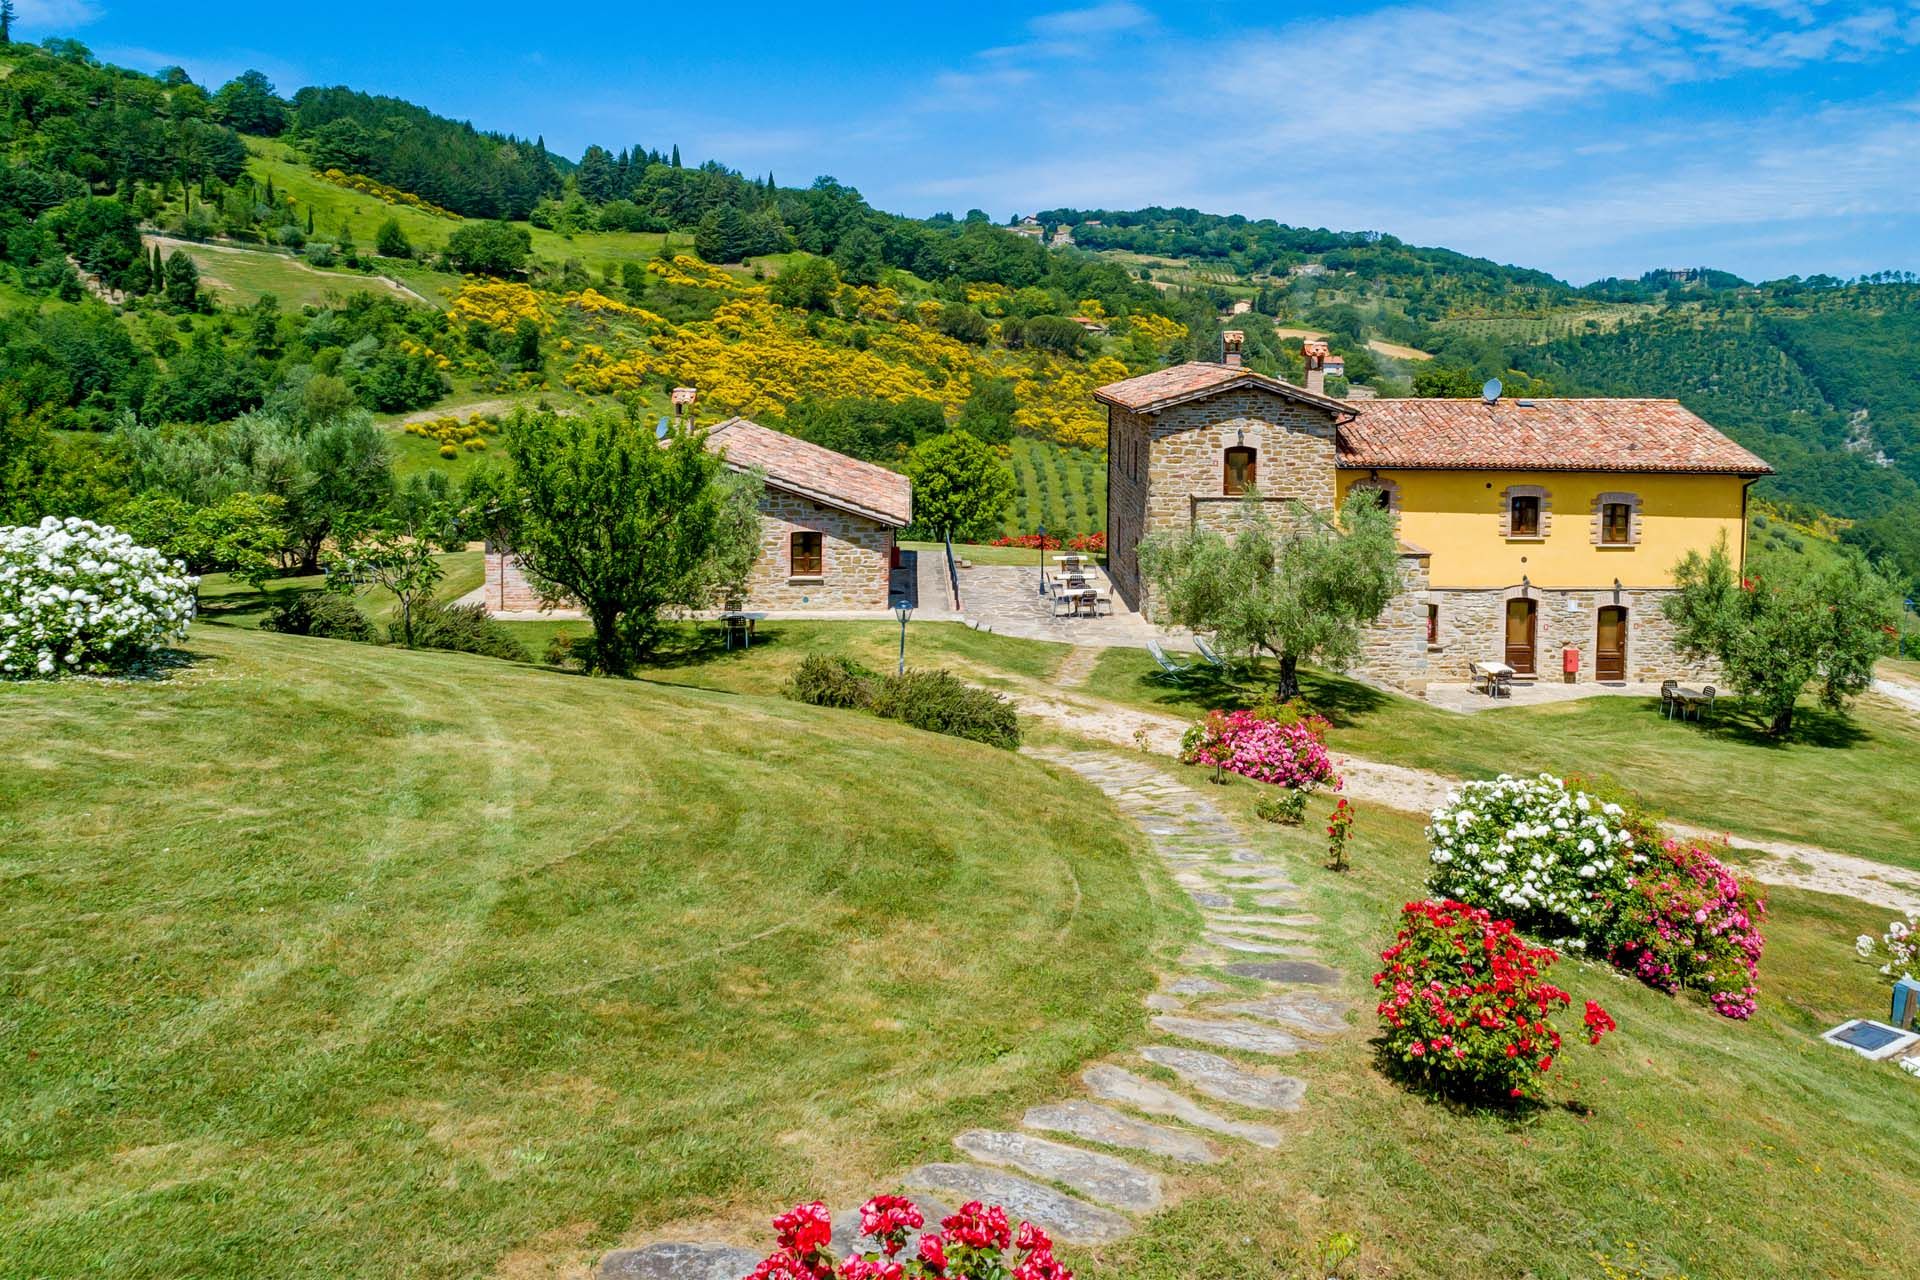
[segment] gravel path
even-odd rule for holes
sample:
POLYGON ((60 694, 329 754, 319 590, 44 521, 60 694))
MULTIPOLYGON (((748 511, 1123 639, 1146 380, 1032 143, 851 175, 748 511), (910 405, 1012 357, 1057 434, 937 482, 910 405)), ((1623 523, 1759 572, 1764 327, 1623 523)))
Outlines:
MULTIPOLYGON (((1747 871, 1762 882, 1850 897, 1899 912, 1920 912, 1920 874, 1860 857, 1788 841, 1757 839, 1672 821, 1667 829, 1677 836, 1725 838, 1734 848, 1760 855, 1748 861, 1747 871)), ((1094 740, 1172 755, 1190 721, 1060 691, 1037 689, 1010 693, 1020 712, 1094 740)), ((1345 793, 1357 798, 1415 814, 1425 814, 1441 804, 1458 779, 1425 770, 1336 754, 1335 763, 1345 779, 1345 793)), ((1920 710, 1920 689, 1881 680, 1875 689, 1920 710)))

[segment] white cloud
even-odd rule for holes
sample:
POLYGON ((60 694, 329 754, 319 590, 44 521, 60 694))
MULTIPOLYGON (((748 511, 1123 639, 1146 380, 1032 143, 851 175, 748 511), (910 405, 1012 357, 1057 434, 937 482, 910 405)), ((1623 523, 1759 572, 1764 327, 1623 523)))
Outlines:
POLYGON ((17 20, 21 27, 37 32, 45 30, 55 32, 88 24, 102 16, 99 6, 89 0, 15 0, 17 20))

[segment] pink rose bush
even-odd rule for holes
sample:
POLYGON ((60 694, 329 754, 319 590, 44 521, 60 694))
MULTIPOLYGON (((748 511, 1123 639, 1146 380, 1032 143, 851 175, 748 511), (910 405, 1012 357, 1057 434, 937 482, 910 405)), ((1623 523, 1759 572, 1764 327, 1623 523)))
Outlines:
POLYGON ((1325 783, 1340 786, 1324 742, 1329 722, 1314 714, 1286 721, 1246 710, 1231 712, 1214 711, 1184 734, 1180 755, 1184 763, 1209 765, 1257 780, 1308 792, 1325 783))
POLYGON ((830 1250, 832 1223, 825 1205, 817 1201, 796 1206, 773 1220, 778 1247, 744 1280, 1072 1280, 1072 1273, 1053 1257, 1051 1240, 1037 1225, 1023 1221, 1016 1231, 1003 1208, 971 1201, 940 1222, 940 1231, 923 1233, 909 1256, 908 1238, 926 1224, 923 1213, 909 1198, 882 1194, 871 1199, 860 1209, 861 1237, 874 1243, 872 1249, 837 1260, 830 1250))
POLYGON ((1646 865, 1635 868, 1606 928, 1609 961, 1657 989, 1674 994, 1684 987, 1705 992, 1716 1011, 1729 1018, 1749 1019, 1756 1009, 1758 967, 1764 943, 1759 927, 1766 904, 1736 877, 1706 842, 1666 840, 1646 865))

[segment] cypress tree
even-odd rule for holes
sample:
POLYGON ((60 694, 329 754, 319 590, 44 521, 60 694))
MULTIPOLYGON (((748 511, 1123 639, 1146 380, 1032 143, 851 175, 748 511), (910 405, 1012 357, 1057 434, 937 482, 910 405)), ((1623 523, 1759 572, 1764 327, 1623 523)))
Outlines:
POLYGON ((276 196, 272 178, 270 174, 267 179, 265 194, 265 203, 270 208, 274 206, 276 200, 276 196))
POLYGON ((682 168, 682 161, 677 143, 672 145, 671 162, 671 167, 678 169, 682 168))
POLYGON ((307 213, 307 222, 306 229, 308 236, 313 236, 315 229, 314 210, 310 207, 307 213))

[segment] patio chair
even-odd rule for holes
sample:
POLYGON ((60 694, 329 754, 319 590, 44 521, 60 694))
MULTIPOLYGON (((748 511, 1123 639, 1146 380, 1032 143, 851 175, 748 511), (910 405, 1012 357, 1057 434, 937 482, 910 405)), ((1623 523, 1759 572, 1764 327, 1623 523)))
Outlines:
POLYGON ((1210 665, 1217 669, 1226 670, 1227 664, 1218 654, 1204 637, 1196 635, 1194 639, 1195 645, 1202 658, 1210 665))
POLYGON ((1701 720, 1706 712, 1710 710, 1714 703, 1717 695, 1715 687, 1707 684, 1702 690, 1700 698, 1694 702, 1693 708, 1696 721, 1701 720))
POLYGON ((1094 602, 1096 616, 1103 612, 1108 616, 1113 616, 1113 604, 1111 596, 1103 591, 1097 591, 1094 602))
POLYGON ((1166 653, 1158 640, 1150 640, 1147 645, 1148 651, 1162 671, 1169 676, 1184 676, 1190 669, 1187 665, 1175 663, 1166 653))
POLYGON ((1678 687, 1677 680, 1669 679, 1662 682, 1659 690, 1663 718, 1670 718, 1677 701, 1676 695, 1678 687))

